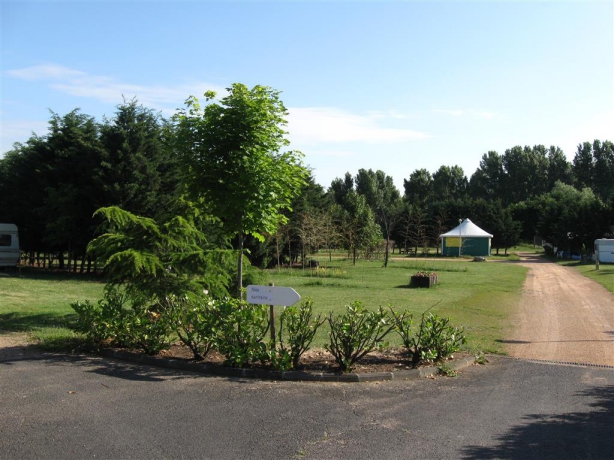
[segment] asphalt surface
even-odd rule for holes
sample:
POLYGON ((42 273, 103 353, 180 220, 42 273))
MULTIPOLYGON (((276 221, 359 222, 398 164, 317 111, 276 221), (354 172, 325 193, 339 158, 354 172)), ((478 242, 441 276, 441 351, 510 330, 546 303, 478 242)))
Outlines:
POLYGON ((456 377, 371 383, 320 383, 264 381, 203 376, 87 356, 57 356, 27 352, 0 355, 0 459, 156 459, 167 458, 232 459, 336 459, 614 459, 614 368, 556 365, 493 357, 486 366, 470 366, 456 377))

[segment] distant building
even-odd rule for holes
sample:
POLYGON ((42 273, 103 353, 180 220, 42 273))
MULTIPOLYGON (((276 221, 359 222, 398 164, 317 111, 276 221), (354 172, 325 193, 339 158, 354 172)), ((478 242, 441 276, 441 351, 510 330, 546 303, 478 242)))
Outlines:
POLYGON ((486 232, 473 223, 469 219, 465 219, 461 224, 444 234, 440 235, 441 241, 441 253, 445 256, 457 256, 461 255, 478 256, 490 256, 491 248, 491 240, 493 235, 486 232))

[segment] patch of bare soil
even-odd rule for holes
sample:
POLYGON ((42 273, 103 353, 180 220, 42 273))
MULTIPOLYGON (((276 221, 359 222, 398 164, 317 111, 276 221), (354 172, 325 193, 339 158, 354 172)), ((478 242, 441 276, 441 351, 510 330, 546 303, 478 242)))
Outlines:
MULTIPOLYGON (((407 353, 402 349, 388 349, 381 351, 375 351, 368 354, 357 363, 352 372, 359 373, 391 372, 412 369, 407 353)), ((306 352, 301 358, 301 366, 298 370, 310 372, 315 372, 336 373, 340 371, 332 355, 324 349, 314 349, 306 352)), ((179 343, 171 346, 169 350, 162 351, 158 356, 160 357, 185 360, 194 361, 191 351, 186 347, 179 343)), ((224 361, 224 356, 216 352, 210 352, 201 363, 222 366, 224 361)), ((450 360, 468 356, 468 353, 457 353, 450 360)), ((434 365, 431 363, 424 363, 420 366, 430 365, 434 365)))
POLYGON ((30 345, 27 334, 18 332, 8 332, 0 330, 0 359, 12 359, 23 356, 26 352, 26 348, 30 345))
POLYGON ((614 366, 614 295, 601 285, 570 268, 559 265, 533 254, 521 254, 521 264, 529 268, 523 291, 522 298, 515 317, 513 330, 504 341, 509 354, 513 357, 566 362, 614 366))

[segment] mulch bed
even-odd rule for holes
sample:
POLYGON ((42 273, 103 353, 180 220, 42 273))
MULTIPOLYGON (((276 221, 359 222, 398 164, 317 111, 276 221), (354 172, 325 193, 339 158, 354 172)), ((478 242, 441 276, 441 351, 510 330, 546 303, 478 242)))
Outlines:
MULTIPOLYGON (((409 370, 413 368, 404 349, 400 348, 393 348, 380 351, 375 351, 368 354, 357 363, 351 373, 367 373, 390 372, 409 370)), ((309 372, 340 373, 339 367, 330 353, 322 349, 314 349, 306 352, 301 358, 301 366, 298 370, 309 372)), ((224 356, 214 351, 210 352, 203 361, 195 361, 190 350, 178 342, 172 345, 169 350, 164 350, 158 354, 158 357, 202 363, 211 366, 223 366, 224 356)), ((449 359, 469 356, 467 353, 460 353, 449 359)), ((250 367, 270 370, 270 367, 254 365, 250 367)), ((419 366, 432 366, 434 363, 424 363, 419 366)))

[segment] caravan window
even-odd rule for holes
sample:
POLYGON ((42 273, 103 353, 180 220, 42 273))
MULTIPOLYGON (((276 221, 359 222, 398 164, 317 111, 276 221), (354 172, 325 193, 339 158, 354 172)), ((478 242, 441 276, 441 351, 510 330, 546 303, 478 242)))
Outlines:
POLYGON ((9 247, 7 246, 11 246, 11 235, 0 235, 0 247, 4 246, 9 247))

